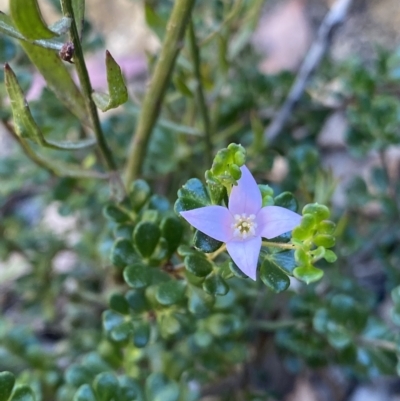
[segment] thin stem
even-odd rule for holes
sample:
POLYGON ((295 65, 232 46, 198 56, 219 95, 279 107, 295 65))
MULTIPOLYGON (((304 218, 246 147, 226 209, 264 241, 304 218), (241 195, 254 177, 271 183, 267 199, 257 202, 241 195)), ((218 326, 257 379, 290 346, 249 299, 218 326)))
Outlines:
POLYGON ((215 258, 226 250, 226 244, 223 244, 218 250, 213 253, 212 253, 206 256, 210 260, 214 260, 215 258))
POLYGON ((176 0, 166 29, 166 35, 159 58, 156 64, 153 76, 148 90, 143 101, 142 111, 133 137, 130 145, 125 174, 125 182, 128 184, 139 176, 152 130, 158 118, 161 106, 175 63, 177 57, 181 48, 186 27, 189 21, 192 8, 196 0, 176 0))
POLYGON ((262 241, 262 245, 268 247, 272 247, 284 249, 290 249, 292 250, 297 249, 296 245, 292 244, 284 243, 278 243, 266 241, 262 241))
POLYGON ((108 170, 115 171, 117 170, 117 166, 115 162, 110 149, 108 146, 102 130, 96 106, 92 98, 93 91, 85 62, 79 35, 75 22, 73 9, 71 0, 61 0, 62 7, 64 16, 68 17, 72 19, 70 30, 70 36, 74 46, 74 54, 73 58, 74 62, 81 86, 82 90, 93 127, 94 133, 96 137, 99 148, 106 164, 108 170))
POLYGON ((196 80, 196 97, 203 123, 205 143, 205 159, 207 166, 211 166, 212 162, 212 143, 211 139, 212 135, 211 130, 211 126, 209 114, 203 89, 200 67, 200 50, 197 41, 194 29, 193 21, 191 20, 189 24, 189 35, 190 49, 191 55, 193 62, 194 72, 196 80))
POLYGON ((84 178, 109 179, 109 175, 107 174, 100 173, 96 171, 80 170, 74 170, 69 167, 64 169, 56 164, 54 164, 38 155, 33 151, 26 141, 20 138, 15 132, 11 126, 7 121, 2 121, 4 126, 12 137, 18 142, 26 156, 33 162, 40 167, 48 171, 52 174, 59 177, 84 178))

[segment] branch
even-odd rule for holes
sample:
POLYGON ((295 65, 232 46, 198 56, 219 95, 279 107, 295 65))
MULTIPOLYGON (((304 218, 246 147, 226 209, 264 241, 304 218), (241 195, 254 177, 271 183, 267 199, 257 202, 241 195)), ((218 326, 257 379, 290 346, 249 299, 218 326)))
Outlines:
POLYGON ((294 83, 284 103, 266 130, 264 134, 266 141, 271 142, 277 137, 286 122, 290 116, 293 109, 301 97, 312 74, 320 63, 330 44, 334 30, 345 21, 350 6, 353 0, 337 0, 333 5, 325 17, 319 29, 315 40, 308 52, 300 68, 294 83))
POLYGON ((73 58, 76 69, 84 96, 87 108, 88 109, 99 148, 104 159, 107 167, 111 171, 116 171, 117 167, 112 155, 112 153, 106 142, 101 126, 96 106, 92 98, 93 91, 85 62, 79 34, 76 26, 72 4, 71 0, 61 0, 62 7, 64 16, 68 17, 72 19, 70 30, 70 35, 74 48, 74 53, 73 58))
POLYGON ((211 129, 211 125, 209 113, 203 89, 200 66, 200 50, 197 41, 195 33, 193 21, 189 22, 189 34, 190 50, 193 63, 194 74, 196 79, 196 93, 197 101, 199 109, 203 122, 205 145, 205 154, 206 162, 207 166, 211 166, 212 162, 212 152, 213 150, 211 138, 212 136, 211 129))
POLYGON ((166 29, 166 35, 159 58, 156 64, 153 76, 148 90, 143 101, 142 111, 133 137, 130 145, 125 174, 125 182, 128 184, 139 176, 152 130, 158 118, 161 106, 173 69, 175 62, 181 48, 186 27, 190 19, 190 14, 196 0, 176 0, 166 29))

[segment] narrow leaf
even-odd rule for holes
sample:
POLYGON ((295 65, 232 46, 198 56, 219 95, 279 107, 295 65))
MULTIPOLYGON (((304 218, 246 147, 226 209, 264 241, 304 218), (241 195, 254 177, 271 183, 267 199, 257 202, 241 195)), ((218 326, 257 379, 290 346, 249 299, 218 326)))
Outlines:
POLYGON ((54 51, 31 44, 27 42, 21 41, 20 43, 30 59, 45 79, 49 88, 53 91, 59 100, 81 121, 86 125, 90 125, 87 115, 88 115, 84 98, 72 79, 67 69, 58 55, 54 51))
POLYGON ((10 8, 11 17, 19 31, 28 39, 34 40, 39 39, 48 39, 53 38, 56 34, 49 29, 45 23, 42 17, 38 4, 36 0, 10 0, 9 4, 10 8))
POLYGON ((127 90, 121 70, 119 66, 111 55, 107 50, 106 53, 106 68, 107 74, 108 90, 109 94, 99 93, 95 92, 91 95, 98 108, 104 112, 110 109, 115 108, 125 103, 128 99, 128 94, 127 90))
POLYGON ((12 392, 13 386, 14 388, 15 379, 14 375, 11 373, 6 371, 0 373, 0 401, 8 401, 9 398, 12 392))
POLYGON ((22 35, 22 33, 17 30, 11 18, 7 15, 1 12, 0 13, 0 32, 8 36, 18 39, 30 42, 34 44, 45 48, 59 51, 62 47, 63 43, 53 39, 48 39, 50 40, 45 39, 33 40, 30 41, 22 35))
POLYGON ((94 138, 92 138, 76 142, 66 141, 58 141, 46 140, 33 118, 28 105, 25 99, 21 88, 14 73, 7 63, 5 66, 5 81, 7 92, 11 101, 11 106, 13 113, 15 128, 16 132, 20 137, 29 139, 45 147, 61 150, 79 149, 94 145, 96 142, 94 138))

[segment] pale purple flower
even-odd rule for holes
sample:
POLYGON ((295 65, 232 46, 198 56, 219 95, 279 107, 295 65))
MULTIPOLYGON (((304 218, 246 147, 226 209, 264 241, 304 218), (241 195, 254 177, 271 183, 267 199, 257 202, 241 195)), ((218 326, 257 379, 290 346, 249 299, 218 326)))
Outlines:
POLYGON ((300 224, 301 216, 293 211, 277 206, 270 206, 262 207, 262 198, 260 190, 246 165, 241 167, 242 176, 238 181, 238 185, 233 187, 229 199, 228 208, 222 206, 214 205, 181 212, 182 217, 198 230, 219 241, 226 243, 227 251, 240 270, 252 279, 256 281, 257 264, 263 238, 271 239, 289 231, 300 224))

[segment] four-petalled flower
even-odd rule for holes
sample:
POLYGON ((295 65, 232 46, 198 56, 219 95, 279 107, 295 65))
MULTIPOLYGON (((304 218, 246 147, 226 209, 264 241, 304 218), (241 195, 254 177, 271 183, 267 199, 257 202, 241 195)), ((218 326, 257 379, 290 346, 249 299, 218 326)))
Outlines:
POLYGON ((226 244, 227 251, 240 270, 252 279, 256 281, 257 264, 263 238, 271 239, 289 231, 300 224, 301 216, 293 211, 277 206, 270 206, 262 207, 262 198, 260 190, 246 165, 241 167, 242 176, 238 181, 238 185, 233 187, 229 199, 228 208, 222 206, 214 205, 181 212, 182 217, 198 230, 211 237, 226 244))

